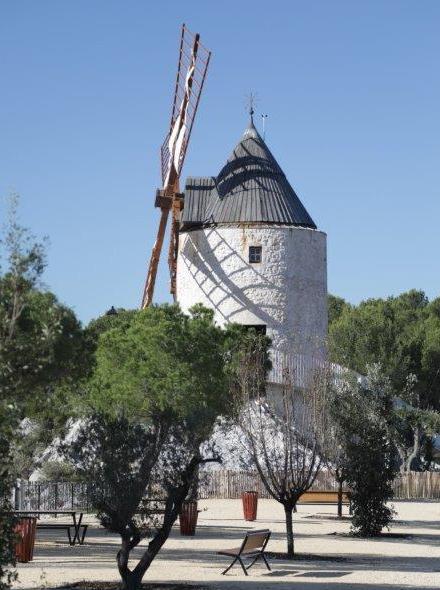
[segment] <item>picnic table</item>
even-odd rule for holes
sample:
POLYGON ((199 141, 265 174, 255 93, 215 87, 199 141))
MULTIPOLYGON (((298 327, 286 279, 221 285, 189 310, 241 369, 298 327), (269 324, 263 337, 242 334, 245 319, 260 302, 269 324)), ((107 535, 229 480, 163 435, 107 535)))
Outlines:
POLYGON ((82 525, 83 513, 75 510, 14 510, 16 511, 0 512, 0 515, 18 516, 35 516, 38 518, 43 515, 52 515, 56 517, 59 515, 69 515, 72 519, 72 525, 63 525, 51 523, 46 523, 37 525, 37 528, 44 528, 48 529, 52 528, 56 529, 63 528, 67 530, 70 545, 83 544, 84 539, 87 529, 87 525, 82 525), (72 526, 74 530, 73 538, 71 537, 70 530, 72 526), (81 528, 83 528, 83 533, 80 537, 81 528))

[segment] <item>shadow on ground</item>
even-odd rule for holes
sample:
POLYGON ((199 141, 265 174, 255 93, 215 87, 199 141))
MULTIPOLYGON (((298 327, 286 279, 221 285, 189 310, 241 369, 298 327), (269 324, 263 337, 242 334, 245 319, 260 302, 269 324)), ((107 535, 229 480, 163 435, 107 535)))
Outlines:
MULTIPOLYGON (((277 581, 276 586, 277 590, 312 590, 347 590, 348 587, 351 590, 403 590, 402 585, 400 584, 386 584, 380 583, 376 584, 354 583, 347 584, 343 582, 322 581, 318 582, 308 581, 306 587, 303 579, 295 580, 294 576, 289 582, 277 581)), ((273 582, 265 584, 260 576, 258 579, 250 580, 246 580, 246 586, 252 587, 253 586, 258 590, 273 587, 273 582)), ((221 590, 227 590, 242 589, 243 586, 230 581, 226 581, 215 582, 215 587, 221 590)), ((415 590, 420 590, 420 586, 405 585, 404 590, 415 590)))
MULTIPOLYGON (((407 556, 397 556, 330 553, 323 555, 323 560, 272 560, 271 564, 274 572, 257 576, 261 583, 263 576, 298 576, 332 578, 345 576, 352 572, 366 570, 406 572, 440 572, 440 560, 436 557, 426 557, 414 556, 409 560, 407 556), (343 558, 340 562, 324 562, 331 556, 343 558)), ((86 569, 92 566, 96 569, 107 568, 115 563, 115 558, 118 547, 118 540, 115 535, 111 535, 102 529, 93 527, 89 531, 86 545, 70 547, 59 537, 56 543, 53 536, 40 534, 35 549, 35 561, 23 566, 32 568, 33 564, 49 569, 65 566, 74 566, 79 569, 86 569)), ((217 555, 214 549, 201 549, 192 542, 192 538, 180 537, 178 530, 173 530, 172 537, 181 541, 181 547, 169 547, 165 545, 157 559, 178 562, 202 568, 208 573, 217 574, 227 563, 227 558, 217 555)), ((236 546, 243 537, 247 526, 208 526, 204 525, 197 528, 197 541, 217 539, 219 543, 219 549, 229 546, 236 546)), ((410 540, 390 539, 391 542, 412 543, 432 538, 436 545, 440 544, 440 538, 429 535, 414 535, 410 540)), ((134 559, 139 559, 143 551, 142 546, 135 549, 132 554, 134 559)), ((284 533, 274 533, 272 538, 276 540, 284 540, 284 533)), ((297 540, 304 537, 311 540, 319 535, 296 535, 297 540)), ((329 590, 340 586, 326 585, 329 590)), ((307 590, 313 590, 313 586, 308 583, 307 590)), ((236 576, 227 576, 231 581, 236 576)), ((369 587, 361 584, 359 588, 369 587)), ((383 537, 377 541, 384 541, 383 537)))

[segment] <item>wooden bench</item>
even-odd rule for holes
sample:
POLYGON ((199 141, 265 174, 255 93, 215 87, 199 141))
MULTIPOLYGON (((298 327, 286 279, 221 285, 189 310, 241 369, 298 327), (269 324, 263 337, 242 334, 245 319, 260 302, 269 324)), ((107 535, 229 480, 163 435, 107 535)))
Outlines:
MULTIPOLYGON (((298 504, 337 504, 339 499, 338 491, 332 490, 308 490, 301 495, 298 501, 298 504)), ((350 504, 350 493, 345 490, 342 494, 342 503, 348 505, 350 504)))
POLYGON ((332 504, 337 505, 338 516, 342 517, 342 505, 348 505, 350 515, 352 514, 351 495, 349 491, 343 491, 342 493, 341 504, 339 504, 339 492, 336 490, 308 490, 301 495, 297 503, 298 504, 318 505, 321 504, 332 504))
MULTIPOLYGON (((74 546, 75 542, 74 538, 72 538, 71 529, 75 529, 74 525, 70 524, 52 523, 42 522, 44 523, 39 522, 37 525, 37 529, 48 530, 65 530, 67 534, 69 545, 74 546)), ((81 546, 84 542, 88 526, 89 525, 85 524, 79 526, 77 537, 77 541, 81 546), (79 533, 82 528, 82 534, 79 533)))
POLYGON ((247 570, 251 568, 259 558, 263 560, 268 570, 271 571, 265 555, 265 549, 269 540, 271 533, 270 529, 263 529, 259 530, 248 531, 240 547, 219 551, 218 554, 234 558, 232 562, 222 573, 224 576, 232 567, 238 561, 247 577, 248 574, 247 570), (253 560, 246 568, 243 562, 242 558, 249 558, 253 560))

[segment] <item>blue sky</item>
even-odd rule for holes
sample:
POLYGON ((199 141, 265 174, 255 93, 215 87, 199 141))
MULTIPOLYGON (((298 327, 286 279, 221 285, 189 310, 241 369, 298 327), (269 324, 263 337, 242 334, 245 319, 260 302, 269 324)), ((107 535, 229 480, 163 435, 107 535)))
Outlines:
MULTIPOLYGON (((0 3, 0 69, 2 85, 0 96, 0 196, 14 190, 21 194, 21 220, 37 234, 50 236, 49 263, 44 282, 86 322, 112 306, 138 307, 158 217, 153 198, 160 181, 158 150, 169 122, 180 26, 183 21, 214 52, 183 175, 215 175, 246 128, 245 96, 252 90, 258 94, 257 113, 269 113, 266 141, 314 220, 328 235, 328 290, 353 302, 370 297, 387 296, 412 288, 424 289, 429 297, 439 296, 440 208, 440 4, 437 0, 295 1, 149 2, 145 0, 26 0, 0 3)), ((155 300, 169 300, 166 264, 159 271, 155 300)))

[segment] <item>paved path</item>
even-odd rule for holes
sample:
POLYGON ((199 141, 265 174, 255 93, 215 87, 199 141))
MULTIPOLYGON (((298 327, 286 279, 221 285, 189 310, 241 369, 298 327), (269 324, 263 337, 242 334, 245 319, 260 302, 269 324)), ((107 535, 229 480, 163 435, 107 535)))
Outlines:
MULTIPOLYGON (((260 499, 258 521, 248 524, 242 518, 241 502, 233 500, 200 501, 200 507, 209 509, 200 515, 196 538, 180 537, 177 527, 145 577, 145 581, 187 581, 227 589, 324 590, 391 590, 433 588, 440 589, 440 502, 395 502, 398 513, 392 532, 408 534, 412 537, 374 540, 353 539, 333 533, 347 533, 351 524, 347 521, 334 521, 335 507, 317 506, 302 506, 295 516, 296 552, 345 558, 339 562, 322 560, 287 562, 272 562, 273 572, 267 572, 260 564, 253 568, 249 577, 245 578, 238 567, 225 576, 220 575, 226 559, 215 554, 218 549, 236 546, 248 528, 271 528, 273 535, 268 550, 284 551, 285 541, 282 507, 273 501, 260 499)), ((84 546, 69 547, 62 533, 50 530, 38 532, 34 561, 18 566, 19 580, 14 587, 23 588, 59 586, 65 583, 83 580, 118 580, 115 558, 118 544, 117 536, 108 534, 96 525, 91 517, 85 517, 85 522, 91 523, 84 546)), ((134 553, 134 558, 142 553, 139 547, 134 553)))

